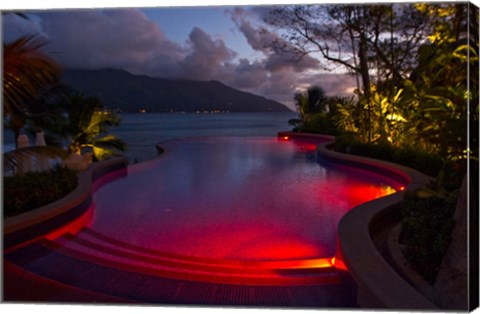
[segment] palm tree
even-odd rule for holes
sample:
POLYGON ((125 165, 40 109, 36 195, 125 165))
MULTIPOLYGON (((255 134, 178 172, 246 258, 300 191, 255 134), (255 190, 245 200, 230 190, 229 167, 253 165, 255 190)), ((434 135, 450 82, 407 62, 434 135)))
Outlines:
POLYGON ((318 86, 310 86, 307 90, 300 92, 294 93, 294 99, 296 108, 299 113, 299 119, 291 119, 289 123, 297 127, 301 126, 301 125, 305 126, 309 124, 314 116, 317 114, 325 113, 328 100, 323 89, 318 86))
POLYGON ((299 114, 299 116, 300 120, 304 123, 308 123, 310 113, 308 109, 308 94, 305 92, 296 92, 294 96, 295 106, 299 114))
POLYGON ((66 107, 67 115, 64 137, 71 139, 68 148, 69 152, 76 154, 80 154, 86 150, 91 150, 97 160, 108 158, 118 152, 126 150, 126 143, 116 136, 108 133, 110 127, 118 126, 120 122, 118 115, 111 111, 104 109, 100 101, 97 97, 87 97, 78 93, 73 95, 66 107))
POLYGON ((327 98, 325 94, 325 92, 322 87, 316 86, 310 86, 312 87, 308 88, 306 92, 308 101, 308 112, 313 114, 314 113, 324 113, 326 110, 326 104, 327 98))
POLYGON ((11 43, 4 45, 3 92, 3 103, 4 115, 8 118, 10 127, 14 130, 16 136, 18 136, 20 130, 23 126, 26 118, 29 114, 31 105, 44 90, 57 82, 60 74, 60 68, 57 63, 44 54, 39 50, 47 43, 39 41, 36 35, 32 35, 22 37, 11 43))

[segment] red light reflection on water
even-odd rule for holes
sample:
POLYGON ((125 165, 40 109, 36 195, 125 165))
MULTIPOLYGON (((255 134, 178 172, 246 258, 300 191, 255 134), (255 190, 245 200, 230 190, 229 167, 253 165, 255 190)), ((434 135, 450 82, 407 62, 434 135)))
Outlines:
POLYGON ((396 190, 390 186, 383 186, 379 187, 368 184, 362 183, 351 183, 344 187, 346 192, 342 193, 346 198, 348 203, 352 206, 351 208, 355 207, 361 204, 396 192, 396 190))
POLYGON ((301 140, 293 139, 293 140, 287 136, 277 138, 282 141, 287 141, 292 145, 293 145, 300 151, 305 152, 312 151, 316 151, 319 141, 310 140, 301 140))

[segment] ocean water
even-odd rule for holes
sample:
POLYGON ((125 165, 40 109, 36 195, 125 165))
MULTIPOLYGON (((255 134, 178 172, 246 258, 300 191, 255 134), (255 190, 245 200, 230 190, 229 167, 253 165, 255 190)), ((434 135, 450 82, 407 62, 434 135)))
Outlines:
POLYGON ((204 137, 222 137, 269 136, 276 137, 277 132, 292 129, 288 124, 288 120, 296 117, 297 113, 221 113, 215 114, 175 113, 141 114, 121 114, 122 123, 119 127, 114 128, 111 132, 126 141, 129 149, 124 153, 131 163, 140 162, 154 158, 157 154, 155 145, 163 142, 204 137))
MULTIPOLYGON (((154 158, 157 154, 155 145, 165 141, 211 136, 221 137, 230 136, 240 137, 247 136, 270 136, 275 137, 278 131, 291 130, 287 120, 297 117, 297 113, 291 112, 281 113, 219 113, 215 114, 175 113, 121 114, 121 125, 111 129, 111 133, 120 136, 128 145, 128 149, 124 154, 131 163, 140 162, 154 158)), ((15 149, 14 133, 9 130, 4 130, 3 139, 3 153, 15 149)))

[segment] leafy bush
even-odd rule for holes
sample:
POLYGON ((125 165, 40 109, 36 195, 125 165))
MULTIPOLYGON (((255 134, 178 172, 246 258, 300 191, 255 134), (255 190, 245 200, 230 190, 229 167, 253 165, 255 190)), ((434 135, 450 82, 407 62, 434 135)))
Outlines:
POLYGON ((457 192, 450 193, 448 197, 443 197, 436 195, 421 196, 418 192, 413 191, 406 193, 402 206, 402 212, 403 218, 401 222, 402 228, 402 233, 400 242, 405 245, 404 255, 413 267, 428 283, 433 284, 438 272, 444 254, 450 242, 454 223, 453 217, 456 204, 457 192))
POLYGON ((426 174, 434 177, 438 175, 442 168, 444 164, 442 158, 437 155, 431 154, 425 151, 417 149, 410 148, 406 147, 395 151, 392 161, 396 163, 404 165, 415 169, 426 174))
POLYGON ((316 113, 310 115, 307 122, 300 119, 293 119, 289 120, 289 124, 294 126, 293 131, 320 134, 336 135, 338 132, 336 127, 329 113, 316 113))
POLYGON ((58 167, 49 171, 39 172, 30 172, 9 177, 4 177, 4 217, 11 217, 37 208, 57 200, 66 195, 75 189, 77 185, 77 173, 73 170, 62 167, 58 167))
POLYGON ((341 152, 350 153, 356 155, 383 160, 400 164, 417 170, 421 172, 434 177, 438 175, 443 165, 443 161, 440 157, 421 150, 405 147, 394 147, 387 142, 371 143, 365 143, 355 139, 354 134, 341 134, 343 135, 336 138, 334 150, 341 152))

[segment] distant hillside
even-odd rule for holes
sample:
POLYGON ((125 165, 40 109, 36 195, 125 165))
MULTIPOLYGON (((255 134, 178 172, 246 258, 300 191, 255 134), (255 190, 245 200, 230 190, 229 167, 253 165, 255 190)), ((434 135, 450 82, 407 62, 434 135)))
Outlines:
POLYGON ((212 111, 216 110, 234 112, 272 112, 291 111, 287 107, 275 101, 259 96, 237 90, 216 81, 169 80, 149 77, 142 75, 134 75, 122 70, 107 69, 105 70, 65 70, 62 76, 62 82, 76 90, 92 96, 98 96, 108 108, 115 109, 117 108, 124 112, 136 112, 143 110, 150 112, 156 112, 183 111, 187 112, 206 111, 212 111))

